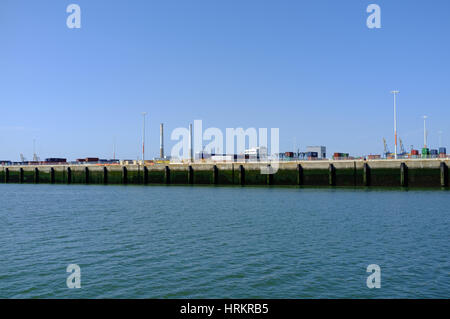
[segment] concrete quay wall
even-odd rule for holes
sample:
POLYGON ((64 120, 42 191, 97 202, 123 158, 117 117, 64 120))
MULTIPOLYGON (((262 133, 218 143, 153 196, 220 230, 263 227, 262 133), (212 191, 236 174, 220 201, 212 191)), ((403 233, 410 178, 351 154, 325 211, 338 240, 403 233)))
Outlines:
MULTIPOLYGON (((412 159, 410 160, 346 160, 334 161, 330 160, 312 161, 282 162, 278 163, 278 169, 272 174, 262 174, 261 167, 268 167, 269 163, 197 163, 141 165, 54 165, 0 166, 0 183, 96 184, 166 184, 241 185, 259 185, 324 186, 373 187, 426 187, 437 188, 449 186, 449 172, 448 168, 450 160, 446 159, 412 159)), ((277 164, 271 163, 272 169, 276 168, 277 164)))

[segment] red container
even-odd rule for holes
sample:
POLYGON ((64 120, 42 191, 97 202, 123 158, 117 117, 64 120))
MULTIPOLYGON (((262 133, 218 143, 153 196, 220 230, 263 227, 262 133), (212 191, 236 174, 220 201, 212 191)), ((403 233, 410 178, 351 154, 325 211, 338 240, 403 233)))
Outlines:
POLYGON ((285 152, 285 156, 288 157, 293 158, 294 157, 294 153, 292 152, 285 152))

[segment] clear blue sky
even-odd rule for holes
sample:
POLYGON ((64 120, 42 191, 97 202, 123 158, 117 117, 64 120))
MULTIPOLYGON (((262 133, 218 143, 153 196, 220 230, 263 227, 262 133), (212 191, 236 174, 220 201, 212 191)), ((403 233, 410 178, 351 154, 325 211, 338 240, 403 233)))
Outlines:
POLYGON ((348 152, 355 155, 382 152, 382 137, 386 138, 393 150, 392 89, 399 89, 398 110, 399 134, 407 147, 422 145, 422 115, 429 115, 429 139, 431 146, 438 147, 438 131, 442 129, 444 144, 450 145, 450 1, 313 0, 191 0, 152 1, 60 0, 1 0, 0 5, 0 159, 18 160, 20 152, 30 159, 35 138, 39 157, 66 157, 70 159, 88 156, 111 158, 115 136, 118 157, 136 159, 140 152, 142 112, 148 111, 148 158, 157 156, 159 148, 159 122, 165 122, 167 150, 172 144, 168 138, 171 130, 202 118, 204 127, 279 127, 282 151, 292 150, 294 137, 301 150, 308 145, 326 145, 329 152, 348 152), (382 29, 375 30, 366 28, 366 7, 372 3, 380 4, 382 11, 382 29), (66 7, 73 2, 81 6, 82 13, 82 29, 68 29, 66 7))

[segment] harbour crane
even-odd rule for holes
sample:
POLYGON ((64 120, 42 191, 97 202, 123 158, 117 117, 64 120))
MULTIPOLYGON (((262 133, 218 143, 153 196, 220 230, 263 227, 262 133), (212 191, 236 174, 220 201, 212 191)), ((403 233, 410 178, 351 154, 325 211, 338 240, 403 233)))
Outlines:
POLYGON ((401 138, 399 138, 400 148, 400 155, 406 155, 406 151, 405 151, 403 143, 401 138))
POLYGON ((386 158, 391 154, 389 150, 387 145, 386 140, 387 139, 383 138, 384 150, 385 159, 386 158))
POLYGON ((35 139, 33 139, 33 161, 36 162, 40 161, 40 159, 36 153, 35 139))

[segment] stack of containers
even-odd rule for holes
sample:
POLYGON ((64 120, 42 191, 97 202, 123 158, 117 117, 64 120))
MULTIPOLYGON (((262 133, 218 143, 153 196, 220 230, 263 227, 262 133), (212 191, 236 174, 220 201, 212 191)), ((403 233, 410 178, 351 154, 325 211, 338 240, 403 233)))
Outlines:
POLYGON ((445 158, 447 157, 446 152, 446 148, 444 147, 440 147, 439 150, 439 157, 441 158, 445 158))
POLYGON ((285 152, 285 157, 289 158, 293 158, 294 157, 294 153, 292 152, 285 152))
POLYGON ((309 160, 314 160, 318 158, 318 153, 316 152, 307 152, 308 161, 309 160))
POLYGON ((438 150, 434 149, 431 149, 430 152, 431 157, 436 158, 434 157, 438 157, 439 153, 438 154, 438 150))
POLYGON ((348 158, 349 156, 349 154, 347 153, 334 153, 333 158, 336 160, 342 159, 344 160, 348 158))
POLYGON ((430 154, 430 150, 427 148, 422 148, 422 158, 428 158, 430 154))

